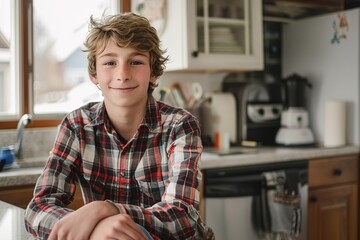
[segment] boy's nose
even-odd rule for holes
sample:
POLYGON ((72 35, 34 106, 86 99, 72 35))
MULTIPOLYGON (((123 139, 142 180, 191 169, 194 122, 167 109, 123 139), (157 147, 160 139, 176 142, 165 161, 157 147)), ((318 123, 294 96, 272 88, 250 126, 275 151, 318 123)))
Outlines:
POLYGON ((125 81, 129 79, 130 79, 130 72, 129 67, 125 64, 119 64, 118 67, 118 69, 116 77, 116 78, 119 82, 120 80, 125 81))

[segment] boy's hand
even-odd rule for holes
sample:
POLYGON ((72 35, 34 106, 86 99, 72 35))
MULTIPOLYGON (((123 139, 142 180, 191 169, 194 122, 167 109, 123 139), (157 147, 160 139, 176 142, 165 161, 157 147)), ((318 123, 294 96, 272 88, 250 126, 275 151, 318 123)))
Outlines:
POLYGON ((118 214, 117 209, 112 206, 108 203, 100 201, 96 201, 90 203, 67 215, 57 222, 52 229, 48 239, 51 240, 68 240, 72 239, 77 240, 88 240, 97 223, 101 220, 108 217, 113 215, 118 214))
POLYGON ((96 226, 90 237, 90 240, 102 240, 111 239, 132 240, 149 240, 137 224, 133 220, 129 215, 123 214, 118 214, 113 216, 108 217, 100 221, 96 226))

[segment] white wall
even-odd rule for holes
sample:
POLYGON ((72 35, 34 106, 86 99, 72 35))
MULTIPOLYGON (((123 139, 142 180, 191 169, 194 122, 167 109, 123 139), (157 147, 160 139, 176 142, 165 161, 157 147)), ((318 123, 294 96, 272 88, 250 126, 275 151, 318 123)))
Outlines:
POLYGON ((324 136, 324 114, 325 102, 328 100, 343 100, 347 102, 347 137, 346 139, 348 144, 359 144, 359 112, 360 104, 359 73, 360 63, 359 56, 360 52, 359 45, 359 9, 346 11, 346 17, 349 24, 349 29, 345 32, 347 39, 341 39, 339 44, 331 44, 331 40, 334 36, 333 21, 339 22, 336 14, 331 14, 297 21, 283 26, 283 78, 295 72, 307 78, 313 84, 313 88, 309 92, 307 101, 310 117, 310 123, 318 142, 323 142, 324 136))

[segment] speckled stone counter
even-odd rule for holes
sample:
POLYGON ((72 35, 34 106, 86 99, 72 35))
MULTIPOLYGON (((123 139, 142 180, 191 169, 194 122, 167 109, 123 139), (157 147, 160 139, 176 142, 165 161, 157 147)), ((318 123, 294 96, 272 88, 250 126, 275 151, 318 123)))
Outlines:
POLYGON ((345 146, 347 147, 329 148, 284 148, 286 147, 278 148, 266 148, 266 147, 255 149, 239 149, 239 153, 244 150, 244 154, 237 154, 221 155, 214 153, 210 153, 205 150, 202 155, 201 164, 201 169, 205 170, 209 169, 251 165, 272 163, 279 162, 299 160, 308 160, 316 158, 330 157, 351 154, 359 154, 360 150, 360 146, 345 146))
POLYGON ((42 157, 24 159, 18 162, 15 162, 12 169, 6 169, 0 172, 0 187, 22 186, 35 184, 45 165, 47 158, 46 156, 42 157))
POLYGON ((0 173, 0 187, 21 186, 35 184, 43 169, 42 167, 34 167, 30 168, 24 168, 8 170, 5 171, 0 173))
MULTIPOLYGON (((201 169, 205 170, 209 169, 251 165, 273 163, 277 162, 301 160, 308 160, 318 158, 337 156, 351 154, 360 154, 360 146, 345 146, 347 147, 331 148, 274 148, 266 147, 254 149, 239 148, 235 150, 233 154, 224 154, 210 153, 205 150, 202 155, 201 162, 201 169)), ((0 173, 0 187, 4 187, 26 185, 35 184, 37 179, 42 172, 45 162, 43 160, 39 162, 33 161, 33 164, 28 161, 21 165, 28 167, 8 170, 0 173), (33 165, 38 165, 37 168, 33 165)))

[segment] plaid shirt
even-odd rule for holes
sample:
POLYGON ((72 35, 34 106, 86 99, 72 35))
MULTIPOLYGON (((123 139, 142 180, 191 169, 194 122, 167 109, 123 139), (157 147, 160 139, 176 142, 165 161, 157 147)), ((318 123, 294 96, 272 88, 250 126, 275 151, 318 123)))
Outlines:
POLYGON ((147 105, 145 116, 133 138, 124 142, 111 125, 103 103, 91 103, 67 115, 62 122, 51 154, 43 172, 39 178, 36 185, 33 199, 26 210, 25 223, 27 231, 41 238, 47 238, 53 225, 60 219, 74 210, 66 208, 73 200, 77 184, 80 184, 85 204, 99 199, 110 201, 123 213, 130 215, 135 222, 145 227, 155 239, 204 239, 209 229, 203 224, 198 212, 199 204, 199 189, 201 178, 201 174, 198 167, 202 150, 198 121, 186 111, 174 108, 157 101, 150 95, 147 105))

